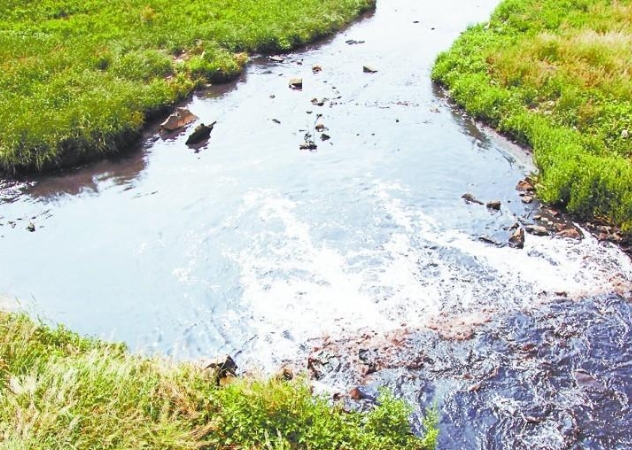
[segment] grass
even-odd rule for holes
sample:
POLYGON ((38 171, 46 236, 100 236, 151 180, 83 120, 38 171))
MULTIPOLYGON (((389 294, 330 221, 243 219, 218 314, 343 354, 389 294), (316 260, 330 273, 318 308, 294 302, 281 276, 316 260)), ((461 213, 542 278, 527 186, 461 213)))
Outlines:
POLYGON ((434 80, 447 87, 455 101, 473 115, 522 143, 532 146, 539 171, 538 195, 545 201, 564 208, 583 220, 597 220, 621 226, 626 231, 632 231, 632 102, 632 2, 628 0, 504 0, 495 11, 488 23, 471 27, 456 41, 451 49, 438 57, 432 75, 434 80))
POLYGON ((183 3, 164 0, 147 0, 140 2, 121 0, 3 0, 0 6, 0 170, 7 172, 47 169, 118 151, 138 136, 147 120, 189 95, 196 87, 208 82, 222 82, 233 78, 243 69, 248 53, 285 51, 300 46, 339 29, 375 4, 375 0, 189 0, 183 3))
POLYGON ((224 387, 216 387, 214 374, 195 365, 129 354, 122 345, 81 337, 62 327, 55 329, 36 324, 24 315, 0 313, 0 449, 265 449, 433 449, 437 435, 436 418, 426 420, 427 435, 422 439, 411 435, 408 420, 410 408, 383 391, 379 406, 367 414, 347 413, 320 398, 313 397, 305 379, 295 381, 239 379, 224 387))

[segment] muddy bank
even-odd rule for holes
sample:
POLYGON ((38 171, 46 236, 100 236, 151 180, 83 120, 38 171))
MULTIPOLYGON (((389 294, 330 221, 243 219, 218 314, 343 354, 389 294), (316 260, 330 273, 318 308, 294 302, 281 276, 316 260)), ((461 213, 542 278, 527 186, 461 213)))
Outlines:
POLYGON ((314 380, 339 387, 336 394, 351 408, 361 408, 375 399, 378 386, 387 385, 400 395, 423 408, 438 406, 441 415, 439 449, 628 449, 632 444, 630 397, 632 393, 632 308, 629 297, 605 295, 581 300, 559 299, 536 310, 500 316, 477 328, 469 339, 454 339, 439 332, 403 329, 386 335, 368 331, 363 335, 323 342, 313 349, 306 366, 314 380))

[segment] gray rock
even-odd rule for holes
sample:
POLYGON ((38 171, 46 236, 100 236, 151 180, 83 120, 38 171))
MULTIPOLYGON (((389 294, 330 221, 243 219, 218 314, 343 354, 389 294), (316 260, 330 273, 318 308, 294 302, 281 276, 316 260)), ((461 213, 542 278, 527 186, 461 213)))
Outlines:
POLYGON ((376 69, 371 66, 366 65, 364 66, 363 67, 363 72, 368 73, 376 73, 377 71, 376 69))

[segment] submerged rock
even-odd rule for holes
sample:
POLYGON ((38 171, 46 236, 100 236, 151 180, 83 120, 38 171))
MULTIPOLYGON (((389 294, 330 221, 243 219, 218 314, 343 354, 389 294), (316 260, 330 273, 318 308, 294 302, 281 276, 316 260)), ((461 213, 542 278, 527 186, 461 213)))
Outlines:
POLYGON ((186 108, 179 107, 160 125, 162 129, 171 132, 176 131, 184 127, 194 121, 198 119, 198 117, 192 113, 186 108))
POLYGON ((485 204, 484 203, 473 196, 474 195, 470 193, 466 193, 461 196, 467 203, 473 203, 481 205, 485 204))
POLYGON ((185 145, 194 145, 199 143, 209 138, 214 126, 217 122, 215 121, 209 125, 201 124, 197 126, 193 132, 188 138, 185 145))

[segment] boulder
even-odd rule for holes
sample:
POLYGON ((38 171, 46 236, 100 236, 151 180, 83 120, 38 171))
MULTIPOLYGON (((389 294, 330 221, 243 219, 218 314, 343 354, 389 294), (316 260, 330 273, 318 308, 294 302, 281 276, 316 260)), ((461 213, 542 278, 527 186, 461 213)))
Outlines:
POLYGON ((535 188, 532 179, 528 177, 523 180, 520 180, 516 186, 516 190, 524 192, 534 192, 535 188))
POLYGON ((193 114, 186 108, 179 107, 161 124, 161 128, 169 132, 172 132, 182 128, 199 118, 193 114))
POLYGON ((376 69, 371 66, 365 65, 363 67, 363 72, 366 73, 376 73, 377 71, 376 69))

